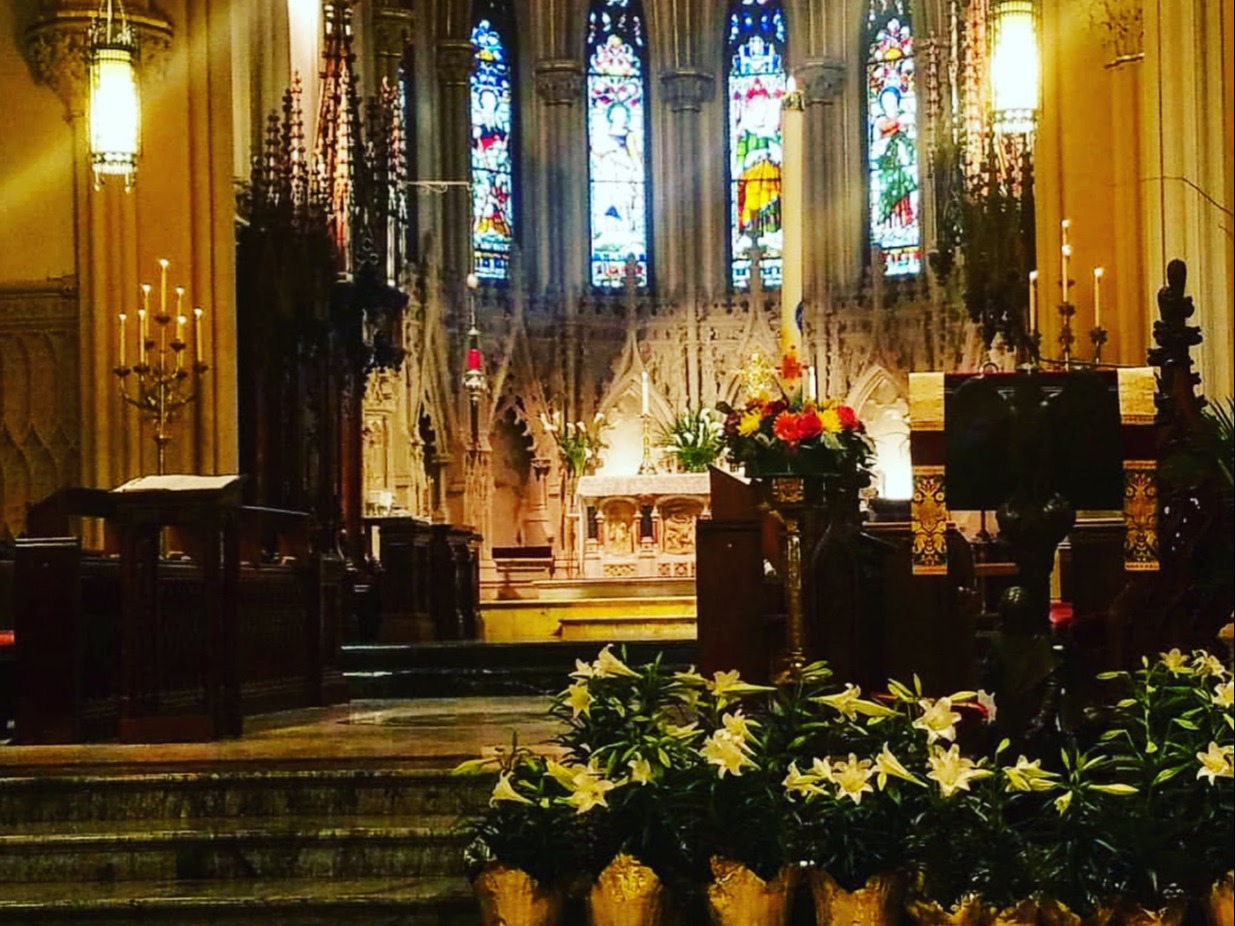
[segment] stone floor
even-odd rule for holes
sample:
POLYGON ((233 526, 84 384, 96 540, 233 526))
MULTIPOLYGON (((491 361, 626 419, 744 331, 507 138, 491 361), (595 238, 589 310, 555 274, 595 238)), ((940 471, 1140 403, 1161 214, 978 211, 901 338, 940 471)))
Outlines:
POLYGON ((207 743, 130 745, 110 744, 35 746, 0 745, 0 778, 66 772, 147 771, 198 769, 243 764, 299 768, 316 764, 333 767, 448 768, 509 742, 516 732, 521 745, 547 744, 558 729, 546 712, 550 699, 538 697, 468 697, 398 701, 362 700, 331 707, 292 711, 247 718, 243 737, 207 743))

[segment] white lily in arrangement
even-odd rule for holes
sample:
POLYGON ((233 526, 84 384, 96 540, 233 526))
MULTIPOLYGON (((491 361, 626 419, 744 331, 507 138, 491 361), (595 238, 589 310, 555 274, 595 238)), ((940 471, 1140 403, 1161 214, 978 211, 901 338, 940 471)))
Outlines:
POLYGON ((510 779, 510 773, 502 772, 499 776, 494 788, 489 802, 490 806, 494 806, 503 801, 527 804, 533 804, 533 801, 518 793, 510 779))
POLYGON ((1235 681, 1228 681, 1216 686, 1212 699, 1212 703, 1223 708, 1230 709, 1235 701, 1235 681))
POLYGON ((868 759, 859 760, 855 754, 850 753, 847 761, 839 761, 832 765, 832 779, 837 786, 837 799, 848 797, 856 804, 860 804, 864 793, 873 793, 874 789, 869 781, 875 774, 872 761, 868 759))
POLYGON ((717 767, 719 777, 723 778, 727 773, 739 777, 745 767, 758 767, 751 757, 749 748, 743 739, 735 735, 727 729, 723 728, 716 731, 705 740, 699 752, 704 759, 717 767))
POLYGON ((847 684, 844 690, 833 695, 819 696, 813 700, 831 707, 847 719, 851 721, 856 720, 859 715, 871 717, 887 717, 895 715, 895 711, 876 702, 861 699, 861 688, 852 684, 847 684))
POLYGON ((1187 657, 1178 648, 1174 648, 1167 652, 1160 654, 1160 662, 1167 670, 1176 675, 1185 674, 1190 674, 1192 670, 1189 666, 1187 657))
POLYGON ((572 711, 572 719, 577 720, 580 715, 589 715, 591 705, 594 699, 587 686, 586 682, 581 681, 569 686, 565 692, 566 702, 572 711))
POLYGON ((975 697, 976 702, 982 710, 984 714, 984 722, 988 725, 995 723, 997 716, 997 708, 995 696, 981 689, 976 692, 975 697))
POLYGON ((820 786, 818 777, 810 772, 804 773, 800 772, 795 761, 791 762, 788 768, 788 772, 782 784, 791 797, 795 795, 809 796, 825 794, 820 786))
POLYGON ((715 696, 722 707, 730 702, 751 694, 774 691, 773 687, 748 683, 741 680, 739 670, 727 671, 715 671, 713 680, 705 682, 710 692, 715 696))
POLYGON ((952 709, 953 701, 951 697, 942 697, 937 700, 925 699, 919 700, 919 705, 923 711, 923 715, 913 722, 913 727, 924 731, 927 735, 928 744, 933 744, 939 739, 954 741, 956 737, 956 724, 962 719, 961 715, 952 709))
POLYGON ((645 758, 639 757, 628 761, 628 766, 630 770, 630 781, 635 784, 646 785, 652 782, 653 774, 653 769, 651 763, 645 758))
POLYGON ((1020 754, 1015 765, 1003 769, 1007 791, 1032 792, 1043 792, 1055 789, 1058 785, 1056 781, 1058 774, 1041 768, 1041 759, 1028 760, 1026 756, 1020 754))
POLYGON ((605 646, 600 652, 596 661, 592 667, 597 678, 617 677, 640 678, 639 673, 628 666, 612 653, 612 646, 605 646))
POLYGON ((880 791, 885 789, 889 778, 898 778, 921 786, 925 783, 910 772, 892 752, 886 742, 881 751, 874 759, 874 767, 877 773, 877 781, 880 791))
POLYGON ((991 770, 979 767, 973 760, 960 754, 959 745, 954 744, 946 750, 938 746, 933 748, 928 758, 930 769, 926 776, 938 783, 942 797, 948 798, 961 790, 968 791, 971 782, 988 777, 992 774, 991 770))
POLYGON ((1218 657, 1204 650, 1199 650, 1194 653, 1192 667, 1196 674, 1202 677, 1215 677, 1221 679, 1226 677, 1227 673, 1226 667, 1218 657))
POLYGON ((1197 753, 1200 766, 1197 772, 1197 778, 1208 778, 1211 785, 1216 784, 1218 778, 1232 778, 1235 774, 1235 762, 1233 762, 1233 746, 1221 747, 1215 742, 1211 741, 1206 751, 1197 753))
POLYGON ((740 709, 733 712, 724 714, 721 719, 725 730, 744 743, 753 733, 753 728, 758 727, 758 722, 747 718, 740 709))

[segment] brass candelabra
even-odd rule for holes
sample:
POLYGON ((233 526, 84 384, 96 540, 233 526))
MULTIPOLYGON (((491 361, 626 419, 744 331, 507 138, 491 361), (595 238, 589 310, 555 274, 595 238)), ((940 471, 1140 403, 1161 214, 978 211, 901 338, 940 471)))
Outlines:
POLYGON ((641 415, 642 427, 642 456, 638 474, 643 475, 655 474, 657 470, 655 463, 652 457, 651 430, 651 415, 646 412, 641 415))
POLYGON ((174 289, 176 300, 174 314, 169 308, 167 294, 168 259, 160 259, 160 293, 158 311, 152 312, 150 308, 151 284, 141 285, 141 307, 138 311, 138 361, 130 366, 127 361, 127 312, 119 314, 119 357, 114 372, 118 379, 121 398, 153 423, 157 457, 157 474, 165 474, 167 444, 171 442, 170 424, 178 412, 197 398, 200 377, 210 368, 203 360, 202 319, 204 314, 200 307, 193 308, 193 362, 185 366, 189 318, 183 310, 184 288, 178 286, 174 289))

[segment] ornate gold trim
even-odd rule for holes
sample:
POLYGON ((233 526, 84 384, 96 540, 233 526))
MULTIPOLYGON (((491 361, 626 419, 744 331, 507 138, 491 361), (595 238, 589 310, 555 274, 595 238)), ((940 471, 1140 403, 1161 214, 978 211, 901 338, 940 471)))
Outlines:
POLYGON ((1124 517, 1126 533, 1124 547, 1124 564, 1127 571, 1155 571, 1159 570, 1158 513, 1158 497, 1156 467, 1155 461, 1124 461, 1124 517))
POLYGON ((945 466, 916 466, 913 470, 913 495, 911 503, 911 520, 912 542, 911 555, 912 571, 914 575, 946 575, 948 570, 946 535, 948 520, 946 497, 945 466))
POLYGON ((1152 367, 1120 368, 1117 375, 1121 422, 1125 425, 1152 425, 1155 419, 1156 370, 1152 367))
POLYGON ((909 403, 910 425, 914 431, 943 431, 945 418, 944 395, 945 373, 910 373, 909 378, 909 403))

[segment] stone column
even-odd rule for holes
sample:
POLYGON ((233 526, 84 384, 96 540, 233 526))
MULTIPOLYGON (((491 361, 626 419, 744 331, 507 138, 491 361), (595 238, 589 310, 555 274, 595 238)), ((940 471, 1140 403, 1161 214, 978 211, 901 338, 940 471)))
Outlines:
POLYGON ((542 170, 537 209, 539 226, 536 233, 535 285, 542 289, 576 290, 586 287, 590 279, 587 268, 589 232, 587 190, 587 147, 582 100, 584 67, 580 60, 571 57, 539 60, 534 71, 537 94, 545 109, 541 135, 537 140, 537 160, 542 170))
MULTIPOLYGON (((470 182, 470 98, 469 81, 473 60, 473 50, 470 40, 462 37, 439 40, 436 49, 436 61, 439 86, 439 114, 441 180, 470 182)), ((442 242, 442 264, 447 290, 452 293, 459 291, 458 284, 471 269, 471 196, 468 187, 451 187, 443 195, 441 232, 442 242)))
POLYGON ((684 292, 688 300, 693 298, 700 288, 700 225, 699 218, 702 190, 696 157, 701 128, 699 115, 704 104, 713 98, 715 81, 712 74, 692 67, 683 67, 661 73, 660 80, 663 98, 670 113, 672 151, 677 155, 667 166, 666 176, 655 179, 672 193, 667 199, 668 240, 662 239, 659 249, 666 257, 659 262, 658 278, 668 284, 672 290, 684 292))
MULTIPOLYGON (((415 30, 415 17, 412 0, 374 0, 371 13, 373 42, 376 61, 376 74, 379 82, 384 78, 396 86, 405 49, 411 43, 415 30)), ((376 87, 365 92, 376 92, 376 87)))
MULTIPOLYGON (((798 72, 807 101, 805 138, 808 150, 815 153, 809 160, 806 183, 808 226, 813 231, 807 235, 805 259, 808 270, 804 285, 807 304, 817 309, 829 284, 849 285, 860 271, 860 253, 856 242, 861 240, 860 212, 855 216, 855 206, 862 201, 855 196, 846 157, 853 146, 853 136, 841 94, 845 84, 845 64, 839 59, 822 57, 806 61, 798 72)), ((818 338, 818 322, 810 336, 818 338)))

